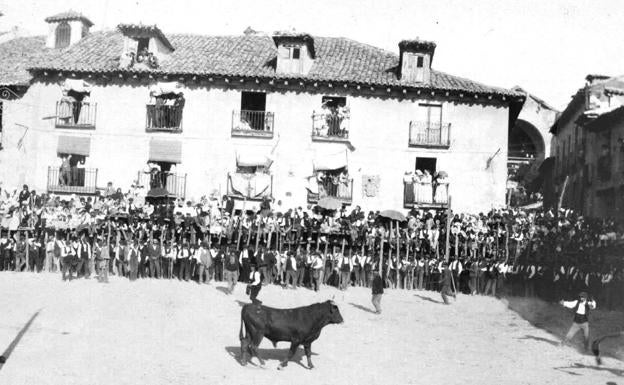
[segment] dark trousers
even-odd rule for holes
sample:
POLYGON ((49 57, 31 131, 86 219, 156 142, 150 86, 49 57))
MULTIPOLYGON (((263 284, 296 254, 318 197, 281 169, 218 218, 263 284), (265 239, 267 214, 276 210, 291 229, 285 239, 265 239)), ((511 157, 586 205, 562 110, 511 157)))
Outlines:
POLYGON ((72 276, 73 264, 72 257, 66 257, 61 259, 62 271, 62 279, 64 280, 69 279, 70 281, 72 280, 72 276))
POLYGON ((251 287, 250 294, 250 298, 252 302, 253 303, 257 303, 261 302, 257 300, 257 297, 262 287, 262 285, 260 284, 258 285, 252 285, 251 287))
POLYGON ((152 278, 160 278, 161 276, 161 268, 159 259, 155 258, 153 259, 149 259, 149 276, 152 278))
POLYGON ((189 270, 190 266, 189 265, 189 259, 187 258, 183 258, 178 260, 179 265, 178 268, 178 279, 183 279, 187 281, 189 280, 190 271, 189 270))

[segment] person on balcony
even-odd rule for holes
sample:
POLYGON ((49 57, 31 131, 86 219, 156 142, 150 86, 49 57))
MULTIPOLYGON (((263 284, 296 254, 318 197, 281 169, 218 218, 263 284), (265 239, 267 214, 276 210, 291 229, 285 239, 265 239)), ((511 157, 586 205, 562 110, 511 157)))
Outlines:
POLYGON ((443 203, 447 201, 448 193, 448 183, 449 185, 447 174, 444 172, 440 172, 435 174, 436 178, 435 179, 435 183, 436 187, 434 195, 434 203, 443 203))
POLYGON ((413 179, 413 187, 414 201, 415 203, 419 203, 423 202, 422 196, 423 194, 423 189, 422 180, 424 175, 423 174, 421 170, 415 170, 414 176, 413 179))
POLYGON ((433 191, 432 184, 433 180, 432 176, 428 170, 424 170, 423 176, 421 180, 422 184, 422 203, 433 203, 433 191))
POLYGON ((342 171, 339 175, 338 177, 338 181, 337 196, 340 198, 347 198, 350 196, 348 175, 346 171, 342 171))
POLYGON ((69 186, 71 182, 71 167, 70 163, 71 155, 61 156, 60 176, 59 181, 59 182, 61 186, 69 186))

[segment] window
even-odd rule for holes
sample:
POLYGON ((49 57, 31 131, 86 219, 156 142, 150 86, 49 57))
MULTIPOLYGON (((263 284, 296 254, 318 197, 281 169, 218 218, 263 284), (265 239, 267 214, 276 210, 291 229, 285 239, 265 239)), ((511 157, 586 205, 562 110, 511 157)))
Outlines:
POLYGON ((427 170, 431 176, 432 175, 436 172, 437 159, 435 158, 422 157, 418 157, 417 156, 416 161, 415 169, 420 171, 423 172, 427 170))
POLYGON ((425 109, 425 121, 428 129, 440 129, 442 122, 442 105, 430 104, 420 104, 419 106, 425 109))
POLYGON ((70 41, 71 29, 70 25, 66 22, 60 22, 56 29, 55 38, 55 48, 64 48, 70 45, 70 41))
POLYGON ((241 92, 241 110, 252 111, 266 111, 266 93, 260 92, 241 92))
POLYGON ((235 128, 241 130, 272 131, 272 114, 266 112, 266 93, 260 92, 241 92, 241 98, 240 111, 235 111, 234 120, 238 123, 235 128))
POLYGON ((424 58, 422 56, 418 56, 417 59, 417 65, 416 63, 417 68, 422 68, 424 65, 424 58))
POLYGON ((300 48, 296 47, 293 47, 292 50, 292 58, 297 60, 300 59, 300 48))
POLYGON ((323 96, 322 99, 322 105, 328 108, 334 108, 345 107, 346 105, 346 97, 330 96, 323 96))
POLYGON ((143 52, 144 51, 148 51, 149 53, 149 38, 138 38, 136 39, 138 43, 137 46, 137 53, 143 52))

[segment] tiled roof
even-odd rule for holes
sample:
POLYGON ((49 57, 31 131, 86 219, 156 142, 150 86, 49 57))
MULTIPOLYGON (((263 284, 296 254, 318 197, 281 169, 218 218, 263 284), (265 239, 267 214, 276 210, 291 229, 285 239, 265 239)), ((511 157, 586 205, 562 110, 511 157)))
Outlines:
POLYGON ((45 46, 45 38, 41 36, 37 37, 24 37, 16 38, 0 44, 0 86, 28 85, 32 77, 28 71, 28 67, 36 64, 38 60, 46 55, 50 51, 45 46))
POLYGON ((202 75, 256 77, 344 82, 373 86, 404 86, 417 88, 516 96, 523 95, 508 89, 487 86, 467 79, 432 70, 430 84, 401 82, 397 76, 399 58, 397 54, 385 50, 344 38, 314 37, 316 58, 312 67, 307 75, 275 74, 276 47, 271 37, 266 35, 219 36, 205 36, 182 34, 169 34, 169 40, 175 48, 174 52, 160 62, 160 67, 156 69, 119 69, 119 60, 123 47, 123 34, 119 31, 104 31, 90 34, 78 43, 49 57, 43 65, 34 65, 32 69, 41 69, 96 73, 101 72, 148 72, 181 75, 185 74, 202 75))
POLYGON ((78 12, 71 10, 64 12, 46 18, 45 21, 48 22, 71 21, 72 20, 80 20, 89 26, 93 26, 93 23, 85 16, 78 12))

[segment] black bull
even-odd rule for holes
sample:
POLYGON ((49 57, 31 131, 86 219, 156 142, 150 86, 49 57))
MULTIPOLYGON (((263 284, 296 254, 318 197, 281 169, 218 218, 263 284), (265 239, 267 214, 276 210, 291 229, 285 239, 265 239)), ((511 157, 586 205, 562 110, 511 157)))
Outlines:
POLYGON ((275 348, 278 341, 291 342, 288 357, 281 363, 281 367, 285 367, 295 354, 299 345, 303 345, 307 359, 309 369, 313 369, 311 358, 311 344, 319 337, 323 327, 329 324, 343 323, 343 319, 337 305, 332 300, 307 306, 290 309, 277 309, 255 304, 246 304, 241 311, 241 325, 239 335, 241 343, 241 363, 244 365, 255 355, 263 366, 265 362, 258 356, 257 349, 264 336, 271 341, 275 348))

